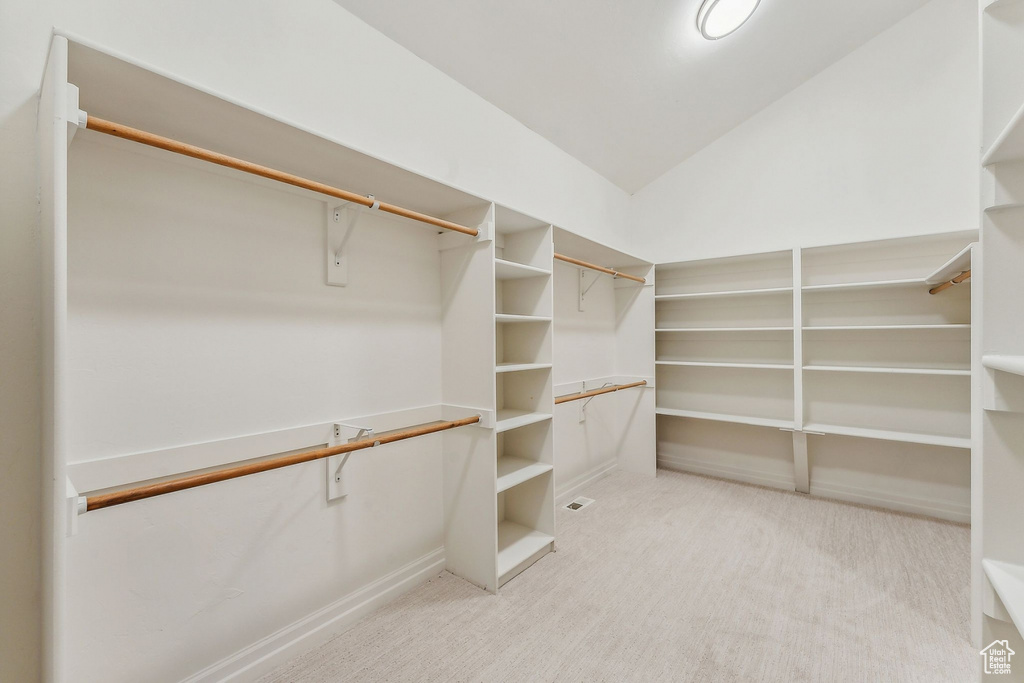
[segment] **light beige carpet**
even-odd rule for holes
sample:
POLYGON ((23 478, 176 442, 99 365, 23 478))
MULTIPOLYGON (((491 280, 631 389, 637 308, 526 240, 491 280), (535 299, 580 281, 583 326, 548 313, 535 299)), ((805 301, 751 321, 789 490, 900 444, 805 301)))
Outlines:
POLYGON ((962 526, 660 469, 656 480, 617 472, 584 491, 598 502, 578 512, 558 510, 558 550, 507 584, 496 598, 446 572, 377 612, 332 641, 287 664, 263 679, 268 682, 379 681, 533 681, 842 682, 907 681, 963 683, 972 680, 976 655, 969 642, 969 528, 962 526))

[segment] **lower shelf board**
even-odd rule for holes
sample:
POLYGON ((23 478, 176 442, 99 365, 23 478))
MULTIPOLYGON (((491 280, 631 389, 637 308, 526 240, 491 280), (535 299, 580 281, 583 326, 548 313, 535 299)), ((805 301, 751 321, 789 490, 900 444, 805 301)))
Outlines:
POLYGON ((807 423, 802 430, 809 433, 814 432, 830 435, 847 436, 870 439, 950 447, 970 449, 972 440, 968 437, 960 437, 868 428, 842 426, 816 423, 807 423))
POLYGON ((498 549, 497 564, 500 584, 512 576, 506 576, 522 569, 520 566, 535 555, 547 549, 555 540, 552 536, 510 521, 503 521, 498 524, 498 549))
POLYGON ((735 415, 666 408, 656 408, 656 414, 670 416, 751 425, 777 428, 782 429, 794 429, 794 422, 790 420, 735 415))
POLYGON ((513 456, 505 456, 497 460, 497 492, 502 492, 517 485, 553 470, 553 465, 513 456))
POLYGON ((531 412, 526 410, 506 409, 499 409, 497 412, 496 431, 500 433, 506 431, 531 424, 551 419, 552 415, 548 413, 531 412))
POLYGON ((1024 633, 1024 567, 1006 562, 983 559, 982 564, 986 576, 1018 630, 1024 633))

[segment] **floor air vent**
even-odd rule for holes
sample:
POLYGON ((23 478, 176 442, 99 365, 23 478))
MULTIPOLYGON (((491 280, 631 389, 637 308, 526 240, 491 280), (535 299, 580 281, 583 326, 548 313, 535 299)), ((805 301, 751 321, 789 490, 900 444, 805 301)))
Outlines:
POLYGON ((564 507, 568 509, 573 510, 579 510, 595 502, 595 500, 590 498, 582 497, 578 497, 564 507))

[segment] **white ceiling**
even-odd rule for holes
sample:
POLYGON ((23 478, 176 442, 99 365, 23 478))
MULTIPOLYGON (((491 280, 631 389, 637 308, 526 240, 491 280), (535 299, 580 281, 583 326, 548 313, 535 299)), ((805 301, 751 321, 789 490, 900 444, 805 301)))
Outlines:
POLYGON ((704 41, 694 25, 701 0, 337 0, 339 4, 628 191, 633 193, 746 119, 927 2, 923 0, 763 0, 752 18, 737 32, 719 41, 704 41))

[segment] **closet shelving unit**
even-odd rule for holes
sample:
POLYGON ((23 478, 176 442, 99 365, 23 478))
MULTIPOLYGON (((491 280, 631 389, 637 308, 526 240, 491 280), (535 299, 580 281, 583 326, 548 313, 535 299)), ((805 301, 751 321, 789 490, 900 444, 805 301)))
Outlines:
POLYGON ((973 632, 979 648, 996 639, 1008 639, 1013 650, 1024 647, 1024 542, 1024 498, 1020 493, 1024 485, 1024 309, 1020 294, 1024 285, 1024 168, 1024 84, 1019 77, 1024 67, 1024 4, 1018 0, 982 0, 979 5, 982 71, 981 238, 984 285, 980 293, 984 332, 975 360, 980 366, 979 409, 975 412, 980 454, 974 465, 974 524, 972 529, 973 583, 973 632))
POLYGON ((552 227, 498 206, 495 218, 495 363, 497 426, 495 497, 497 504, 497 586, 502 585, 554 548, 554 512, 552 347, 553 286, 551 266, 553 255, 552 227))
POLYGON ((658 265, 657 293, 658 453, 662 465, 959 519, 967 519, 966 460, 955 455, 970 448, 971 309, 970 286, 952 287, 932 296, 929 289, 969 268, 975 231, 658 265), (873 473, 868 462, 849 462, 857 446, 839 439, 871 440, 871 451, 881 453, 900 444, 913 444, 913 456, 893 451, 892 462, 907 458, 907 471, 922 473, 913 498, 870 488, 902 475, 885 468, 873 473), (923 460, 929 449, 942 449, 939 468, 960 498, 943 502, 943 484, 930 485, 923 460), (845 482, 840 469, 858 469, 856 482, 845 482), (821 475, 811 476, 817 461, 821 475))
POLYGON ((556 476, 556 499, 560 505, 574 497, 587 484, 615 468, 654 477, 656 470, 654 396, 654 269, 652 263, 557 227, 554 232, 555 253, 577 261, 597 265, 600 269, 587 268, 561 259, 555 259, 554 364, 555 395, 561 400, 555 407, 555 443, 559 461, 556 476), (569 397, 604 388, 642 383, 646 384, 575 400, 569 397), (622 276, 609 275, 606 270, 617 272, 622 276))
MULTIPOLYGON (((46 429, 45 660, 54 678, 87 677, 138 680, 149 670, 140 655, 112 656, 132 633, 130 651, 174 658, 164 647, 188 647, 224 658, 269 635, 257 595, 278 597, 280 618, 304 625, 310 598, 318 609, 387 572, 397 573, 411 551, 492 592, 554 548, 554 243, 557 236, 567 252, 653 278, 651 264, 624 257, 531 217, 346 147, 341 143, 71 38, 54 37, 40 102, 41 188, 46 260, 46 429), (293 479, 267 472, 91 513, 78 523, 74 507, 79 496, 333 443, 348 426, 322 421, 363 414, 359 424, 385 432, 411 425, 457 421, 458 427, 378 448, 360 448, 362 470, 346 464, 345 476, 359 485, 333 498, 340 470, 326 466, 328 503, 323 504, 324 467, 313 478, 298 464, 293 479), (119 573, 110 572, 110 549, 174 547, 173 557, 212 556, 204 542, 225 542, 274 558, 252 576, 236 577, 243 594, 223 607, 239 625, 222 648, 214 621, 178 619, 159 589, 169 572, 159 551, 119 573), (356 193, 351 202, 79 127, 78 110, 356 193), (469 228, 473 236, 391 212, 364 196, 376 192, 416 213, 469 228), (377 348, 352 342, 352 327, 338 320, 380 322, 377 348), (176 536, 179 525, 203 528, 216 517, 215 540, 176 536), (95 604, 102 604, 116 633, 89 625, 95 604), (279 587, 303 571, 303 604, 279 587), (168 613, 157 634, 140 616, 160 608, 168 613), (380 277, 381 263, 402 263, 393 277, 380 277), (369 557, 366 567, 345 564, 354 555, 369 557), (349 552, 358 545, 377 548, 374 553, 349 552)), ((612 318, 621 344, 608 346, 616 374, 653 381, 653 288, 624 289, 616 280, 612 318)), ((626 393, 650 406, 616 428, 631 457, 653 473, 653 391, 638 388, 595 399, 626 406, 626 393)), ((179 572, 179 594, 204 599, 222 568, 215 557, 210 572, 179 572)))

